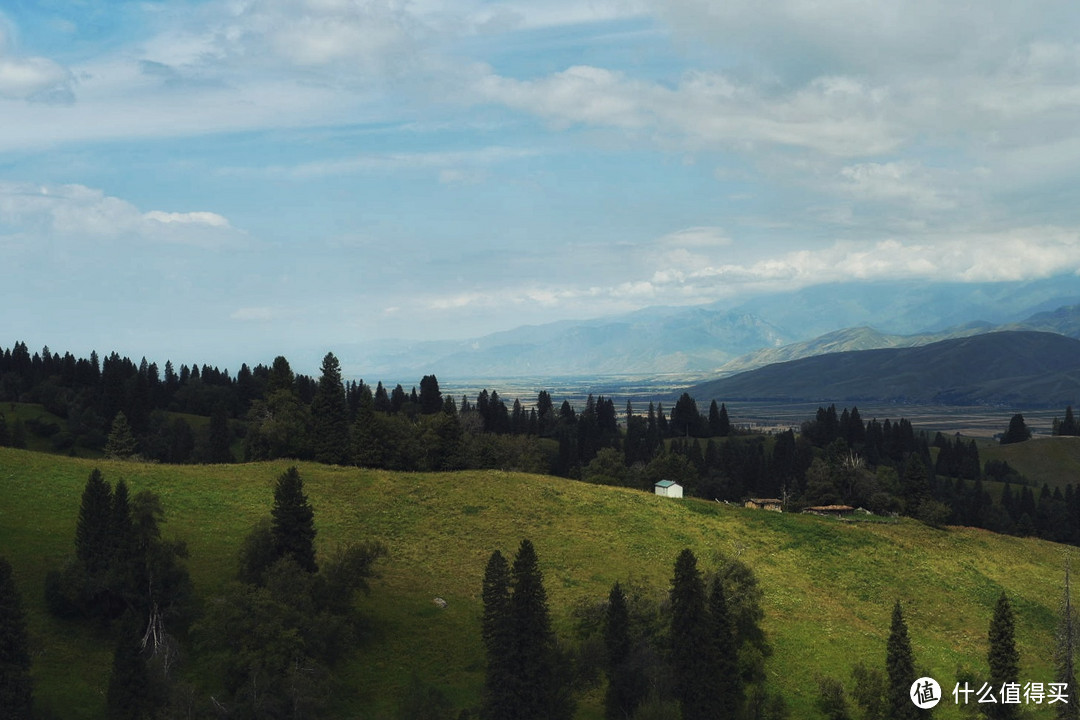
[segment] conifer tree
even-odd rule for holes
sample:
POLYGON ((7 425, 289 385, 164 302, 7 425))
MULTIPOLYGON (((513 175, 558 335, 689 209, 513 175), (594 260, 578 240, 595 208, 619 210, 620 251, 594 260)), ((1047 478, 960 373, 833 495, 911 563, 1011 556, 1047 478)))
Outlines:
POLYGON ((1070 575, 1070 565, 1066 562, 1064 590, 1060 608, 1061 615, 1058 626, 1055 654, 1055 682, 1067 684, 1067 703, 1057 703, 1056 718, 1060 720, 1080 720, 1080 703, 1075 686, 1076 682, 1075 663, 1076 646, 1080 629, 1077 622, 1077 613, 1071 602, 1070 575))
POLYGON ((721 403, 721 404, 718 416, 718 435, 725 437, 731 435, 731 425, 725 403, 721 403))
POLYGON ((19 593, 15 584, 11 566, 5 558, 0 557, 0 720, 29 720, 32 716, 32 680, 30 675, 31 663, 25 617, 19 593))
POLYGON ((899 599, 893 609, 889 638, 887 642, 886 671, 888 679, 887 702, 888 716, 894 720, 916 720, 919 716, 919 710, 911 700, 909 693, 912 685, 916 679, 913 654, 899 599))
POLYGON ((632 640, 630 630, 630 621, 626 595, 617 581, 609 594, 607 609, 605 613, 604 638, 606 651, 608 686, 605 697, 605 719, 610 720, 622 720, 632 716, 644 698, 645 685, 644 678, 631 666, 632 640))
POLYGON ((1066 408, 1064 420, 1058 426, 1056 434, 1064 436, 1073 436, 1080 435, 1080 426, 1077 425, 1071 405, 1066 408))
POLYGON ((318 462, 341 465, 348 463, 349 447, 349 412, 342 380, 339 361, 332 353, 327 353, 323 360, 318 388, 311 409, 313 428, 313 441, 314 459, 318 462))
POLYGON ((712 708, 709 716, 718 720, 725 718, 736 719, 742 706, 744 694, 737 661, 738 653, 732 620, 729 610, 722 578, 718 576, 714 581, 709 600, 709 617, 708 622, 710 646, 708 655, 711 666, 707 674, 712 708))
POLYGON ((108 584, 111 604, 115 606, 132 599, 134 593, 136 552, 134 533, 127 486, 122 478, 117 484, 113 492, 107 539, 109 574, 108 584))
POLYGON ((485 720, 507 720, 514 716, 514 699, 511 693, 512 645, 509 604, 510 600, 510 568, 502 554, 497 549, 492 554, 486 567, 482 587, 483 614, 482 635, 487 655, 487 670, 481 716, 485 720))
POLYGON ((1027 427, 1022 414, 1016 413, 1010 420, 1008 428, 1000 440, 1000 444, 1008 444, 1022 442, 1031 439, 1031 432, 1027 427))
POLYGON ((514 698, 515 718, 522 720, 558 720, 571 717, 573 708, 569 696, 567 679, 560 672, 556 642, 551 626, 543 580, 534 546, 528 539, 523 539, 511 568, 511 594, 509 602, 509 614, 512 640, 511 683, 514 698))
MULTIPOLYGON (((1015 627, 1013 611, 1006 595, 1002 592, 997 602, 988 635, 989 643, 988 661, 990 670, 990 682, 995 691, 1000 693, 1005 683, 1019 683, 1019 655, 1015 645, 1015 627)), ((1017 717, 1017 706, 1012 704, 998 703, 987 706, 987 716, 993 720, 1003 720, 1017 717)))
POLYGON ((313 510, 303 491, 303 481, 294 465, 279 477, 275 490, 272 512, 271 533, 277 558, 291 556, 302 569, 312 573, 318 571, 315 557, 314 540, 316 533, 313 520, 313 510))
POLYGON ((443 407, 442 395, 440 390, 438 381, 435 375, 426 375, 421 380, 420 385, 419 402, 422 414, 434 414, 439 412, 443 407))
POLYGON ((675 695, 680 701, 684 720, 709 720, 710 715, 709 690, 707 681, 709 645, 706 639, 706 602, 704 584, 697 566, 697 560, 691 550, 685 548, 678 557, 675 566, 671 594, 671 639, 672 667, 675 677, 675 695))
POLYGON ((112 511, 112 490, 97 468, 91 472, 83 493, 76 528, 75 542, 77 559, 82 563, 88 574, 95 576, 104 572, 108 568, 109 534, 112 511))
POLYGON ((115 417, 104 449, 105 457, 113 459, 129 459, 135 454, 137 448, 136 441, 126 417, 123 412, 118 412, 115 417))

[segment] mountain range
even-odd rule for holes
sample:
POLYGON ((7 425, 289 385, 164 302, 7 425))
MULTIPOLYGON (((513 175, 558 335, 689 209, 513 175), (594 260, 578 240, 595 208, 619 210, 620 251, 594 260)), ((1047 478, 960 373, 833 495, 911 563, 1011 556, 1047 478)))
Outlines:
POLYGON ((694 386, 687 391, 697 399, 810 401, 914 403, 918 404, 1059 407, 1080 402, 1080 340, 1049 332, 1005 330, 940 341, 915 347, 877 349, 831 353, 774 364, 694 386))
POLYGON ((965 337, 1000 329, 1044 330, 1080 338, 1080 282, 1074 274, 1035 281, 1000 283, 935 283, 912 281, 825 284, 781 293, 764 294, 738 302, 686 307, 653 307, 624 314, 581 321, 567 320, 536 326, 525 326, 477 338, 448 341, 384 341, 335 348, 347 374, 368 378, 416 378, 433 372, 441 378, 507 378, 529 376, 676 375, 702 380, 780 362, 829 352, 924 345, 944 339, 965 337))

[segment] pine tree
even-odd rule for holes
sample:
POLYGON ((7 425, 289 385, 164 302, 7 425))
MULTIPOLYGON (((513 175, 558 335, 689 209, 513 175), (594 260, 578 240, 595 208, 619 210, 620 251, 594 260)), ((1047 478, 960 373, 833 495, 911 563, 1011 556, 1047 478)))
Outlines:
POLYGON ((442 395, 440 390, 438 381, 435 375, 427 375, 422 378, 420 384, 419 402, 422 414, 434 414, 442 410, 443 404, 442 395))
POLYGON ((1067 684, 1067 703, 1057 703, 1056 718, 1060 720, 1080 720, 1080 702, 1076 690, 1075 658, 1078 635, 1077 613, 1071 602, 1070 575, 1070 567, 1067 561, 1065 572, 1064 589, 1060 612, 1061 612, 1056 640, 1055 659, 1056 668, 1055 682, 1067 684))
POLYGON ((311 409, 313 428, 313 441, 314 459, 318 462, 341 465, 348 463, 349 447, 349 412, 342 380, 339 361, 332 353, 327 353, 323 360, 318 388, 311 409))
POLYGON ((508 720, 514 717, 514 700, 511 694, 511 683, 512 643, 509 608, 510 596, 510 568, 502 554, 497 550, 492 553, 485 570, 482 589, 483 612, 482 635, 487 655, 487 668, 481 717, 485 720, 508 720))
POLYGON ((105 457, 112 459, 129 459, 135 454, 137 448, 136 441, 126 417, 123 412, 118 412, 113 421, 104 450, 105 457))
POLYGON ((894 720, 916 720, 919 716, 919 710, 911 700, 909 693, 912 685, 916 679, 914 667, 914 659, 906 624, 903 617, 900 603, 898 599, 894 606, 889 638, 887 642, 886 671, 888 679, 887 700, 888 716, 894 720))
POLYGON ((732 620, 725 595, 723 579, 718 576, 714 581, 709 600, 709 617, 708 622, 710 646, 708 656, 710 664, 706 677, 711 707, 709 717, 718 719, 738 717, 742 706, 744 693, 738 667, 738 650, 733 630, 732 620))
POLYGON ((1009 444, 1022 442, 1031 439, 1031 432, 1027 427, 1022 414, 1018 413, 1012 416, 1007 430, 1000 440, 1000 444, 1009 444))
POLYGON ((76 556, 90 576, 98 576, 106 571, 109 561, 109 535, 112 512, 112 490, 96 467, 91 473, 83 492, 76 528, 75 542, 76 548, 76 556))
POLYGON ((117 484, 113 492, 108 532, 109 591, 110 601, 114 606, 132 600, 137 590, 135 586, 136 572, 136 546, 127 486, 122 478, 117 484))
POLYGON ((1076 422, 1071 405, 1066 408, 1064 421, 1061 423, 1058 434, 1065 436, 1075 436, 1080 434, 1080 429, 1076 422))
POLYGON ((710 709, 706 676, 708 672, 708 645, 704 631, 706 624, 706 602, 704 584, 697 566, 697 560, 691 550, 685 548, 678 557, 675 566, 671 592, 671 641, 672 667, 675 677, 675 695, 680 701, 684 720, 710 720, 710 709))
MULTIPOLYGON (((990 670, 990 682, 993 688, 999 692, 1005 683, 1019 683, 1019 655, 1015 645, 1015 627, 1013 611, 1006 595, 1002 592, 997 602, 988 635, 989 643, 988 661, 990 670)), ((1017 706, 1012 704, 999 703, 987 706, 987 716, 993 720, 1011 719, 1017 717, 1017 706)))
POLYGON ((645 685, 644 680, 631 665, 632 640, 630 632, 630 621, 626 596, 619 583, 615 583, 609 595, 607 608, 605 613, 604 638, 606 651, 608 686, 605 698, 605 719, 610 720, 622 720, 632 716, 644 698, 645 685))
POLYGON ((317 571, 315 557, 314 540, 316 533, 313 520, 313 510, 303 492, 303 482, 295 466, 290 468, 279 477, 275 490, 272 512, 271 532, 277 557, 291 556, 303 570, 313 573, 317 571))
POLYGON ((561 672, 555 637, 551 627, 546 595, 535 549, 531 542, 525 538, 521 543, 511 569, 511 594, 508 607, 511 631, 512 659, 508 664, 516 718, 520 720, 558 720, 571 717, 573 709, 568 692, 568 679, 561 672))
POLYGON ((30 673, 31 663, 25 616, 10 564, 5 558, 0 557, 0 720, 29 720, 32 716, 32 681, 30 673))
POLYGON ((718 418, 718 435, 725 437, 730 435, 732 429, 725 403, 721 403, 718 418))

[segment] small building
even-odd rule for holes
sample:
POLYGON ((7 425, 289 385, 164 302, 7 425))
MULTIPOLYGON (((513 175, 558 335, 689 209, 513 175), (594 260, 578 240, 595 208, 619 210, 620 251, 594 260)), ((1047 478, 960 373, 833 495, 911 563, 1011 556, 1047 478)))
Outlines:
POLYGON ((746 508, 766 510, 778 512, 782 512, 783 502, 781 499, 769 498, 749 498, 745 504, 746 508))
POLYGON ((683 498, 683 487, 674 481, 666 480, 662 480, 654 484, 654 490, 656 495, 674 498, 683 498))
POLYGON ((802 512, 805 513, 828 517, 846 517, 852 514, 856 509, 846 505, 826 505, 824 506, 815 506, 804 508, 802 512))

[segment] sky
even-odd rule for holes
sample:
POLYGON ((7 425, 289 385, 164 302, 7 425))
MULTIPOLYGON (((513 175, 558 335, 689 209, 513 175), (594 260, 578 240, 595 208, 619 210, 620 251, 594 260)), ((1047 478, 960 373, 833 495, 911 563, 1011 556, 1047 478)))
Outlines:
POLYGON ((226 0, 222 1, 6 0, 0 7, 0 268, 0 347, 19 341, 83 355, 92 350, 236 367, 296 351, 384 340, 468 338, 525 324, 599 316, 651 306, 736 302, 750 294, 844 280, 1009 281, 1078 273, 1080 250, 1080 5, 1070 0, 952 2, 841 0, 724 0, 485 2, 481 0, 226 0))

